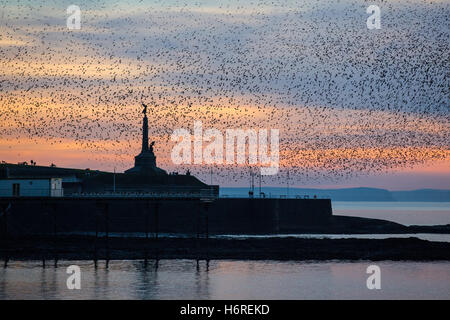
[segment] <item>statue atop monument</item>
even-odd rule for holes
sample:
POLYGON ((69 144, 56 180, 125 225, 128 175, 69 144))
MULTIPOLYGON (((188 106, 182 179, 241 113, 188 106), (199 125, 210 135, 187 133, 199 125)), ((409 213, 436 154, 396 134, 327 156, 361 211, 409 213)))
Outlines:
POLYGON ((144 108, 142 112, 144 115, 142 122, 142 146, 141 153, 135 157, 135 166, 130 169, 125 171, 125 173, 136 173, 146 175, 166 175, 167 173, 161 169, 156 166, 156 157, 154 154, 154 148, 155 140, 149 146, 148 141, 148 127, 147 108, 147 104, 141 103, 144 108))

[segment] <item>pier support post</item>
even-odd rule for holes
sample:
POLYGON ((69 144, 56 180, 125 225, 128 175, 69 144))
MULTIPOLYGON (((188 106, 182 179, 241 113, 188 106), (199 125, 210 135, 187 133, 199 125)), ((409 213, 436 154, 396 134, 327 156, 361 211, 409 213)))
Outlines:
POLYGON ((147 241, 149 237, 149 207, 149 203, 147 200, 145 206, 145 237, 147 241))
POLYGON ((198 203, 196 213, 196 230, 197 236, 196 234, 197 241, 200 237, 200 223, 201 207, 201 203, 198 203))
MULTIPOLYGON (((51 249, 47 247, 50 247, 55 244, 52 244, 53 239, 52 234, 53 236, 53 213, 48 200, 44 199, 42 203, 44 208, 44 220, 46 225, 42 228, 45 232, 43 236, 44 243, 45 243, 42 254, 42 266, 45 270, 46 266, 46 256, 48 250, 49 252, 51 249)), ((51 258, 51 253, 49 255, 51 258)))
POLYGON ((200 224, 201 206, 201 202, 198 202, 196 205, 196 216, 195 221, 196 221, 195 225, 196 233, 195 244, 197 259, 197 269, 198 271, 198 267, 200 256, 199 242, 200 238, 200 224))
POLYGON ((2 225, 3 231, 3 238, 4 260, 4 268, 6 268, 8 264, 9 260, 9 254, 8 249, 9 249, 8 228, 8 212, 11 208, 11 204, 7 205, 9 206, 3 206, 1 207, 3 216, 3 227, 2 225))
POLYGON ((106 244, 106 268, 110 267, 109 266, 109 208, 108 203, 105 203, 104 206, 104 212, 105 226, 106 244))
POLYGON ((205 220, 205 227, 206 245, 206 260, 209 261, 209 211, 209 204, 211 204, 207 201, 205 202, 204 202, 205 220))
POLYGON ((95 238, 97 241, 98 237, 98 233, 99 221, 99 216, 97 210, 95 213, 95 238))
POLYGON ((146 201, 145 204, 145 218, 144 216, 145 222, 145 239, 144 260, 144 265, 146 268, 148 263, 148 259, 149 239, 149 219, 150 205, 149 201, 146 201))
POLYGON ((54 258, 54 267, 57 268, 58 257, 57 246, 57 212, 56 205, 54 202, 52 205, 53 224, 53 240, 54 258))
POLYGON ((159 205, 161 205, 157 202, 154 207, 155 211, 155 239, 157 242, 159 235, 159 205))
POLYGON ((155 264, 155 271, 158 271, 159 265, 159 257, 157 253, 155 264))
POLYGON ((99 216, 98 208, 95 209, 95 210, 95 230, 94 249, 94 266, 96 270, 97 268, 97 264, 98 256, 97 254, 98 238, 99 218, 99 216))
POLYGON ((105 204, 104 205, 104 209, 105 227, 105 231, 106 239, 108 242, 109 236, 109 208, 107 203, 105 204))
POLYGON ((154 210, 155 208, 155 244, 156 242, 155 251, 155 272, 157 272, 159 267, 159 246, 158 242, 159 232, 159 207, 160 203, 156 201, 155 205, 154 210))
POLYGON ((208 209, 206 205, 205 208, 205 222, 206 226, 205 224, 206 231, 205 229, 206 236, 206 240, 210 239, 209 238, 209 224, 208 209))

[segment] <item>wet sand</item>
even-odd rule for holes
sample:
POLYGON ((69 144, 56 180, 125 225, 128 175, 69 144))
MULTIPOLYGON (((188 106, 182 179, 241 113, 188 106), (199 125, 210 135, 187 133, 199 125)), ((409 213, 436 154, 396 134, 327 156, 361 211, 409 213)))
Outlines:
POLYGON ((84 236, 35 237, 8 239, 7 244, 4 240, 0 247, 1 259, 22 260, 52 260, 56 259, 73 260, 91 260, 153 259, 228 259, 251 260, 368 260, 376 261, 391 260, 429 261, 434 260, 450 260, 450 243, 425 241, 415 238, 361 239, 315 239, 281 238, 222 239, 212 238, 208 239, 184 238, 127 238, 121 237, 99 238, 84 236))

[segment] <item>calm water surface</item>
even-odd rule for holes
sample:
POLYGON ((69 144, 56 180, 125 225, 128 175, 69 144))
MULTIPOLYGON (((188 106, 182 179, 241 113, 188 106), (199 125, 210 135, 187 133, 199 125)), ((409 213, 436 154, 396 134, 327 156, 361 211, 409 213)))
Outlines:
POLYGON ((381 290, 369 290, 366 286, 367 275, 365 270, 373 262, 288 262, 266 261, 210 261, 208 267, 205 261, 200 261, 198 267, 195 260, 160 260, 157 265, 152 259, 146 266, 144 261, 110 261, 108 269, 102 261, 95 270, 93 263, 88 261, 61 261, 57 268, 51 267, 42 268, 41 262, 11 262, 8 267, 0 269, 0 299, 419 299, 450 299, 450 262, 419 263, 415 262, 380 262, 376 263, 381 269, 381 290), (66 286, 66 267, 72 264, 80 265, 82 273, 82 290, 69 290, 66 286))
POLYGON ((332 201, 333 215, 341 215, 362 217, 383 219, 407 225, 435 225, 450 224, 450 202, 354 202, 332 201))

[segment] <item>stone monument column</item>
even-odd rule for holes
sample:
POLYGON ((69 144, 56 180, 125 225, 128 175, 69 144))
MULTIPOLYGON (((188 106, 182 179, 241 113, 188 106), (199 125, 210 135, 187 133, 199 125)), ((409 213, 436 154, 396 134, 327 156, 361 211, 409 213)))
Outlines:
POLYGON ((144 103, 143 105, 144 107, 143 113, 144 113, 143 124, 142 147, 142 152, 147 152, 148 150, 148 119, 146 114, 147 112, 147 107, 144 103))

